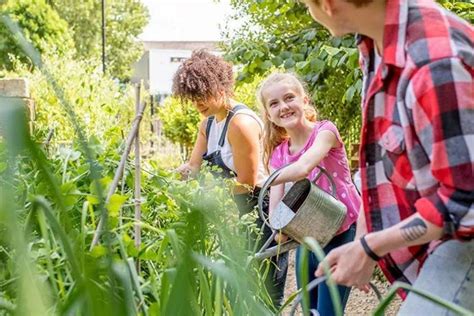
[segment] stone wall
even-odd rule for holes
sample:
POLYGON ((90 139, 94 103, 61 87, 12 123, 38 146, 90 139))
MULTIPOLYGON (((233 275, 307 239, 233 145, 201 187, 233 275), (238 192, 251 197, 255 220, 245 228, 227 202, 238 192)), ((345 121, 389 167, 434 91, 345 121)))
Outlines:
POLYGON ((13 98, 22 100, 25 105, 29 119, 29 123, 30 131, 33 132, 33 123, 35 119, 35 106, 34 102, 31 98, 27 79, 17 78, 14 79, 0 79, 0 96, 2 97, 13 98))

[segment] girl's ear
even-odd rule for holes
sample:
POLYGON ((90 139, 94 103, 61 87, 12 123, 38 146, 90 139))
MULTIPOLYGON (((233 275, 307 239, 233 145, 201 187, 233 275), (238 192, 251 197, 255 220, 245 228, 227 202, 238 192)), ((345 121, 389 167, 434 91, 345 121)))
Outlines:
POLYGON ((303 98, 304 105, 309 105, 310 103, 310 99, 308 95, 306 93, 303 98))
MULTIPOLYGON (((263 118, 267 120, 270 124, 273 123, 270 117, 268 110, 265 107, 262 112, 263 112, 262 114, 263 118)), ((264 105, 263 105, 264 107, 266 106, 264 105)))
POLYGON ((267 112, 264 108, 263 114, 266 119, 270 122, 272 122, 269 114, 268 111, 267 112))
POLYGON ((320 4, 323 11, 324 12, 329 16, 332 17, 334 14, 334 9, 335 5, 334 0, 321 0, 321 4, 320 4))

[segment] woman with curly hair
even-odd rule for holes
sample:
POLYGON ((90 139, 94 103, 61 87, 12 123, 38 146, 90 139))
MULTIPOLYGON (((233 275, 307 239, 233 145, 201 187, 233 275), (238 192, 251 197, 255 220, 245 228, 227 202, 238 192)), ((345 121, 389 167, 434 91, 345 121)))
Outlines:
MULTIPOLYGON (((233 99, 234 77, 231 64, 227 63, 222 57, 214 55, 204 50, 197 50, 180 66, 173 78, 173 94, 184 101, 191 101, 197 110, 205 117, 200 126, 198 135, 189 161, 177 169, 183 177, 187 177, 198 172, 204 159, 209 165, 219 167, 221 176, 235 179, 237 183, 234 189, 234 199, 241 215, 255 211, 259 190, 267 176, 262 160, 263 150, 262 146, 263 124, 259 117, 249 108, 233 99)), ((275 306, 279 306, 282 299, 287 268, 287 254, 272 259, 267 287, 275 306)), ((270 228, 265 227, 261 240, 265 241, 271 234, 270 228)), ((257 223, 260 227, 262 223, 258 218, 257 223)))

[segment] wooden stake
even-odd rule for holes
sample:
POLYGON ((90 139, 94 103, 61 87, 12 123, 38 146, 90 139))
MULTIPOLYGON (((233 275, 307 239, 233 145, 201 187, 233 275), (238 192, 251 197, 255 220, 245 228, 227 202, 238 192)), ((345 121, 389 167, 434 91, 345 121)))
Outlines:
MULTIPOLYGON (((139 129, 138 129, 135 136, 135 227, 134 231, 135 243, 135 248, 139 249, 141 242, 141 228, 140 224, 141 220, 141 178, 140 155, 140 138, 139 129)), ((140 104, 141 84, 139 84, 136 89, 136 109, 137 115, 139 112, 140 104)), ((139 262, 137 259, 137 270, 139 270, 139 262)))
MULTIPOLYGON (((115 174, 112 184, 109 190, 105 202, 106 206, 109 202, 111 197, 115 191, 117 187, 123 172, 125 164, 131 150, 132 143, 139 128, 143 115, 146 106, 146 102, 142 103, 137 115, 132 123, 132 128, 129 133, 126 140, 125 149, 122 154, 120 162, 115 174)), ((98 244, 103 229, 104 223, 103 217, 102 216, 94 233, 93 239, 90 247, 90 251, 91 249, 98 244)), ((105 208, 103 212, 108 212, 105 208)), ((105 215, 108 216, 108 214, 105 215)))

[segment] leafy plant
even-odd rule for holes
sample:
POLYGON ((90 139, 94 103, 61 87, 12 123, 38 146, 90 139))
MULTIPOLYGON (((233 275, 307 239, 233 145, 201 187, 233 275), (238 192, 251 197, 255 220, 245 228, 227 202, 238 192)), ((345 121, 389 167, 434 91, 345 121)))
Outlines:
POLYGON ((448 10, 449 10, 455 13, 455 14, 469 22, 470 24, 474 24, 474 4, 472 1, 468 0, 438 0, 437 2, 439 3, 448 10))
MULTIPOLYGON (((227 59, 242 66, 238 78, 239 82, 251 82, 255 77, 264 75, 275 68, 296 72, 307 84, 321 119, 329 119, 335 122, 347 147, 358 142, 361 121, 360 100, 362 85, 362 75, 358 65, 358 52, 355 45, 355 38, 351 36, 340 38, 332 38, 326 29, 314 21, 309 15, 306 8, 298 1, 288 0, 281 1, 263 0, 259 1, 245 0, 231 0, 231 6, 236 13, 230 19, 225 33, 228 45, 224 47, 227 59), (234 26, 236 20, 240 26, 237 30, 234 26)), ((439 0, 441 4, 472 24, 474 19, 474 4, 468 0, 439 0)))
MULTIPOLYGON (((137 39, 147 24, 149 19, 148 11, 143 3, 138 0, 107 0, 105 9, 106 15, 106 65, 108 74, 122 81, 128 81, 132 73, 132 64, 137 61, 143 54, 143 46, 137 39)), ((75 57, 79 59, 93 60, 96 66, 100 65, 102 49, 101 24, 101 1, 87 0, 78 1, 62 0, 47 0, 51 5, 69 25, 69 30, 72 35, 77 53, 75 57)))
POLYGON ((182 154, 184 160, 186 160, 189 156, 197 136, 198 127, 201 117, 191 103, 182 101, 176 98, 169 97, 164 101, 163 106, 158 109, 158 116, 163 124, 163 132, 166 137, 175 144, 179 144, 182 154))
POLYGON ((239 82, 250 82, 258 76, 263 76, 273 69, 281 69, 297 73, 307 84, 312 100, 319 113, 320 119, 330 119, 336 123, 347 146, 357 141, 359 135, 360 115, 361 72, 358 68, 358 53, 355 47, 355 40, 350 37, 341 39, 331 38, 325 29, 314 22, 303 7, 295 1, 288 1, 278 2, 263 0, 265 1, 230 1, 237 14, 233 17, 248 27, 240 27, 236 32, 228 31, 228 40, 229 44, 225 49, 227 58, 235 63, 244 65, 238 77, 239 82))
MULTIPOLYGON (((67 51, 73 49, 73 44, 72 39, 68 31, 67 23, 47 4, 45 0, 9 0, 0 5, 3 14, 7 14, 21 26, 26 36, 41 53, 47 50, 55 50, 59 55, 67 51)), ((12 69, 12 56, 31 66, 27 56, 14 40, 13 36, 3 24, 0 24, 0 60, 1 68, 8 69, 12 69)))

